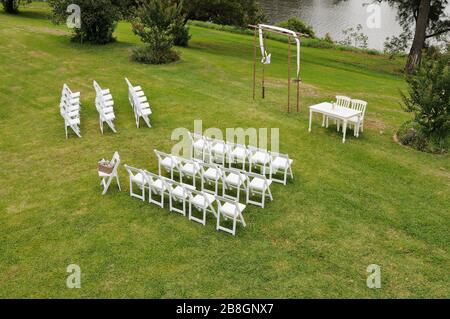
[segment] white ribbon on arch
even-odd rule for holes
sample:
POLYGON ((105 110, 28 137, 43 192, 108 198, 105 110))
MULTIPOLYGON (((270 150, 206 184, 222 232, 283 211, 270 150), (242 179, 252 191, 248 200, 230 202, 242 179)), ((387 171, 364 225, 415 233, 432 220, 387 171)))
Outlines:
POLYGON ((266 51, 265 46, 263 35, 263 30, 271 30, 285 33, 290 34, 293 36, 296 42, 297 48, 297 79, 299 79, 300 73, 300 53, 301 45, 300 40, 296 32, 293 31, 288 29, 276 26, 268 25, 264 24, 260 24, 258 25, 259 33, 260 46, 261 50, 262 58, 261 62, 264 64, 270 64, 271 60, 271 54, 270 54, 266 51))

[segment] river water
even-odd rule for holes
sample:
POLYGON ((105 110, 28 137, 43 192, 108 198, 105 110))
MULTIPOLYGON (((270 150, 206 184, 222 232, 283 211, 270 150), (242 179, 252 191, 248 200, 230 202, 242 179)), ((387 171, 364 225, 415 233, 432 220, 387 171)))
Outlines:
MULTIPOLYGON (((369 39, 368 44, 369 48, 382 50, 385 39, 390 36, 400 34, 402 30, 396 18, 396 9, 391 7, 385 3, 380 3, 380 23, 379 28, 369 28, 367 21, 373 12, 367 12, 368 7, 364 4, 370 4, 372 0, 349 0, 345 1, 327 0, 257 0, 264 11, 270 23, 276 23, 287 19, 293 16, 297 17, 313 27, 317 36, 322 37, 329 32, 334 41, 338 41, 344 38, 341 30, 361 24, 363 28, 362 32, 367 35, 369 39)), ((450 12, 450 8, 446 11, 450 12)))

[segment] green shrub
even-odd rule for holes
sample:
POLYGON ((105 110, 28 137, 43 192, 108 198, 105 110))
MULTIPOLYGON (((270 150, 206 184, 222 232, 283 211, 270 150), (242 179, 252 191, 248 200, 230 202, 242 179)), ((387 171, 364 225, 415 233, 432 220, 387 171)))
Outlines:
POLYGON ((277 25, 281 27, 289 29, 296 32, 302 33, 307 35, 311 38, 315 38, 315 33, 311 26, 306 25, 306 23, 299 19, 294 17, 292 17, 287 20, 279 23, 277 25))
POLYGON ((90 42, 100 44, 108 43, 114 41, 113 33, 121 14, 120 6, 118 5, 119 1, 107 0, 48 0, 49 3, 53 10, 53 21, 56 23, 62 23, 66 21, 68 15, 66 11, 68 6, 71 4, 75 4, 81 7, 81 28, 73 28, 73 40, 90 42))
POLYGON ((182 2, 178 3, 167 0, 144 0, 136 12, 136 16, 132 24, 133 32, 137 35, 141 37, 141 41, 145 43, 147 47, 136 49, 131 57, 140 62, 155 64, 169 63, 179 59, 178 54, 172 50, 175 38, 175 33, 180 17, 182 17, 182 2))
POLYGON ((23 4, 29 3, 32 1, 30 0, 0 0, 0 1, 2 4, 5 11, 5 12, 10 13, 17 13, 20 5, 23 4))
POLYGON ((416 72, 407 76, 408 91, 407 94, 402 93, 403 102, 405 111, 413 114, 416 126, 416 130, 426 138, 429 144, 437 145, 441 150, 445 150, 448 146, 447 142, 450 136, 450 52, 445 53, 437 53, 426 55, 423 60, 422 64, 416 72))

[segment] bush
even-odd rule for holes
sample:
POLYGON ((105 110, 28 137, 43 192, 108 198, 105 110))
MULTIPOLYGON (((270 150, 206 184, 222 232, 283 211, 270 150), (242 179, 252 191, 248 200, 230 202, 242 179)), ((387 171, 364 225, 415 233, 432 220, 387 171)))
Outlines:
POLYGON ((187 15, 187 18, 193 20, 207 21, 219 24, 230 25, 245 27, 249 24, 255 24, 264 21, 264 16, 256 0, 187 0, 184 6, 184 11, 187 15))
POLYGON ((48 1, 53 10, 53 21, 56 23, 62 23, 66 21, 68 14, 66 13, 67 7, 71 4, 76 4, 80 6, 81 12, 81 28, 74 28, 73 30, 74 34, 72 39, 76 41, 85 41, 100 44, 108 43, 114 41, 113 33, 118 21, 121 17, 121 11, 119 5, 120 1, 108 0, 50 0, 48 1))
POLYGON ((421 66, 414 74, 408 75, 406 80, 409 87, 407 95, 402 93, 403 102, 405 111, 413 114, 417 132, 425 137, 429 144, 437 145, 443 152, 448 146, 448 140, 450 136, 450 53, 438 53, 430 54, 425 56, 421 66))
POLYGON ((306 25, 303 21, 297 18, 293 17, 292 17, 287 20, 279 23, 278 26, 297 32, 305 34, 312 38, 315 38, 315 33, 311 26, 306 25))
POLYGON ((5 11, 5 12, 10 13, 17 13, 18 11, 18 9, 21 4, 29 3, 32 1, 30 0, 0 0, 0 1, 2 4, 5 11))
POLYGON ((388 55, 390 60, 395 58, 395 57, 405 53, 406 49, 408 48, 409 40, 410 36, 406 33, 402 33, 400 36, 396 37, 397 36, 387 37, 385 42, 384 43, 384 53, 388 55))
POLYGON ((136 49, 131 57, 140 62, 155 64, 169 63, 179 59, 178 54, 172 50, 175 38, 175 31, 179 25, 178 21, 182 18, 182 2, 178 3, 167 0, 145 0, 137 10, 135 19, 132 24, 133 32, 141 37, 141 41, 147 44, 147 47, 136 49))

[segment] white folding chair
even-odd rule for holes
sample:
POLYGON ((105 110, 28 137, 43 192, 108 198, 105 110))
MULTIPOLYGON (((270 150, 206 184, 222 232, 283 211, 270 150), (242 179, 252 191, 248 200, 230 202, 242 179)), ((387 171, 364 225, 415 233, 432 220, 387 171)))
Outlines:
POLYGON ((149 189, 149 202, 159 206, 164 209, 164 199, 166 190, 164 180, 167 178, 148 172, 149 171, 144 171, 146 179, 149 189), (159 201, 154 199, 153 198, 154 195, 159 196, 160 200, 159 201))
POLYGON ((218 205, 218 211, 216 229, 229 233, 235 236, 236 232, 236 227, 238 222, 242 223, 243 226, 246 227, 246 224, 243 216, 243 212, 246 206, 246 205, 240 203, 232 200, 220 197, 216 197, 216 201, 218 205), (225 220, 232 219, 232 227, 230 228, 221 225, 220 218, 222 215, 225 220))
POLYGON ((114 102, 111 94, 109 89, 102 89, 94 79, 93 83, 96 93, 96 98, 95 102, 96 108, 99 114, 99 123, 102 134, 103 134, 103 124, 106 122, 113 132, 117 133, 113 122, 115 118, 114 109, 114 102))
POLYGON ((207 146, 207 142, 206 138, 202 136, 195 133, 188 132, 188 135, 191 142, 191 158, 193 158, 201 160, 205 163, 205 158, 207 146))
POLYGON ((223 178, 222 197, 234 200, 239 202, 240 198, 240 194, 241 190, 246 191, 247 187, 248 179, 246 174, 241 171, 237 169, 227 168, 220 168, 222 172, 223 178), (235 191, 237 195, 233 195, 228 192, 229 190, 235 191))
POLYGON ((201 190, 207 193, 218 195, 219 188, 219 184, 223 184, 223 179, 222 172, 218 165, 211 163, 212 164, 206 163, 200 163, 201 190), (207 189, 205 184, 212 185, 214 186, 214 191, 207 189))
POLYGON ((272 181, 286 185, 287 181, 288 173, 292 180, 293 178, 292 167, 293 160, 289 158, 288 154, 284 154, 273 152, 271 152, 270 169, 270 178, 272 181), (274 177, 280 172, 283 174, 283 179, 278 179, 274 177))
POLYGON ((129 175, 130 196, 133 197, 140 199, 145 202, 145 188, 147 184, 147 180, 145 174, 143 170, 132 167, 125 164, 124 166, 127 171, 129 175), (134 184, 141 190, 141 194, 138 194, 133 192, 133 186, 134 184))
POLYGON ((189 199, 188 192, 191 190, 195 189, 193 186, 185 184, 174 182, 176 181, 169 181, 168 179, 164 179, 163 182, 164 186, 169 194, 169 210, 179 213, 186 216, 186 203, 189 199), (177 208, 174 203, 182 203, 182 209, 177 208))
POLYGON ((117 151, 116 151, 111 161, 111 162, 114 166, 112 172, 108 174, 102 172, 98 172, 100 178, 102 178, 100 185, 102 185, 104 189, 101 195, 105 195, 111 183, 114 178, 116 179, 119 190, 121 191, 121 187, 120 185, 118 173, 118 169, 120 162, 120 157, 117 151))
POLYGON ((188 191, 189 201, 189 220, 192 220, 204 225, 206 224, 206 214, 209 212, 213 214, 217 219, 217 212, 213 205, 216 199, 214 195, 196 190, 191 189, 188 191), (193 211, 192 206, 194 206, 198 211, 202 212, 202 217, 201 219, 193 215, 193 211))
POLYGON ((183 183, 183 177, 187 177, 192 179, 193 186, 195 187, 196 185, 196 179, 200 172, 200 164, 199 162, 195 160, 191 160, 180 158, 178 158, 178 164, 177 162, 179 174, 180 182, 183 183))
POLYGON ((228 146, 224 141, 220 140, 210 140, 209 154, 211 159, 210 161, 225 166, 226 162, 230 162, 230 161, 228 157, 229 155, 229 151, 228 146))
POLYGON ((251 146, 248 147, 249 153, 249 171, 252 172, 252 168, 259 168, 261 173, 264 175, 268 174, 266 173, 268 166, 270 162, 270 155, 268 151, 264 149, 258 148, 251 146))
POLYGON ((249 152, 246 146, 244 145, 227 142, 229 153, 229 165, 230 169, 233 164, 236 165, 240 164, 242 165, 242 169, 245 171, 247 159, 248 161, 249 152))
POLYGON ((161 177, 162 176, 161 171, 161 167, 163 167, 169 174, 170 172, 170 177, 173 181, 174 177, 174 172, 177 172, 179 168, 178 163, 179 165, 179 160, 177 156, 170 155, 163 152, 157 151, 159 150, 154 150, 155 153, 158 159, 158 173, 161 177))
POLYGON ((247 183, 246 202, 248 204, 252 204, 264 208, 266 195, 268 195, 271 201, 274 201, 270 189, 270 185, 272 184, 272 180, 268 179, 265 175, 263 175, 252 173, 247 173, 247 177, 249 178, 249 182, 247 183), (250 199, 250 195, 258 195, 262 197, 260 202, 250 199))
POLYGON ((150 119, 150 115, 152 114, 151 107, 141 87, 142 86, 133 86, 129 80, 126 77, 125 80, 128 86, 128 90, 129 94, 128 93, 129 100, 134 112, 136 124, 139 129, 141 117, 143 119, 147 126, 151 128, 150 119))

